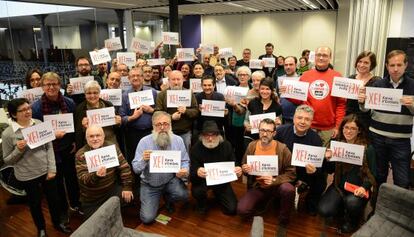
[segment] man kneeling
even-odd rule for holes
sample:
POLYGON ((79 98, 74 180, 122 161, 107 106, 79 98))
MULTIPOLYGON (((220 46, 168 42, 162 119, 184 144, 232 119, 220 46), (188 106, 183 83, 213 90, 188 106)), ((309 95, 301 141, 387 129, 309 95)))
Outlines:
MULTIPOLYGON (((204 167, 204 163, 235 161, 234 153, 230 142, 223 140, 217 125, 215 121, 206 121, 203 125, 202 132, 200 139, 194 146, 191 151, 191 169, 192 195, 197 201, 197 211, 201 214, 205 214, 207 209, 207 193, 208 189, 212 189, 216 198, 222 206, 223 214, 232 215, 236 213, 237 199, 230 183, 220 184, 208 187, 205 180, 207 173, 204 167)), ((242 173, 242 168, 237 166, 234 171, 239 178, 242 173)))
POLYGON ((140 190, 140 198, 141 202, 140 219, 145 224, 149 224, 153 222, 157 215, 160 198, 164 195, 167 211, 172 212, 174 211, 173 203, 182 200, 188 200, 188 195, 187 188, 183 180, 188 176, 189 162, 189 158, 182 138, 172 133, 171 124, 171 115, 163 111, 158 111, 153 114, 152 121, 153 129, 152 134, 146 136, 140 140, 137 147, 135 157, 132 163, 133 169, 136 174, 140 175, 141 179, 140 190), (151 173, 149 162, 151 152, 159 150, 181 151, 181 159, 180 170, 176 173, 151 173))
POLYGON ((91 126, 86 129, 86 139, 87 143, 76 153, 76 167, 80 190, 80 199, 84 213, 84 218, 86 219, 92 215, 106 200, 113 196, 118 196, 128 203, 133 200, 132 188, 133 180, 130 167, 118 148, 116 148, 119 164, 119 166, 106 169, 103 165, 95 172, 89 173, 84 153, 96 149, 113 144, 105 141, 105 135, 103 130, 101 127, 91 126), (120 179, 122 187, 118 184, 120 179))

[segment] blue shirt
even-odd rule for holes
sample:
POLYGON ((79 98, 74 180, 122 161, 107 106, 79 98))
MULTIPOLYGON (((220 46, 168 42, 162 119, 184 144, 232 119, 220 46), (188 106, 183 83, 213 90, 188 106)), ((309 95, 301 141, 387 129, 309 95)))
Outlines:
MULTIPOLYGON (((153 128, 152 127, 152 114, 150 113, 143 112, 143 114, 138 118, 132 121, 128 122, 128 116, 130 116, 133 114, 134 110, 129 108, 131 107, 130 106, 128 94, 131 93, 136 92, 132 87, 123 91, 122 96, 122 104, 120 108, 119 109, 119 114, 122 118, 122 125, 126 126, 126 128, 131 128, 139 130, 144 130, 153 128)), ((145 86, 143 86, 141 90, 152 90, 153 98, 155 103, 157 95, 157 92, 153 88, 145 86)))
MULTIPOLYGON (((133 170, 136 174, 140 174, 141 181, 146 183, 153 187, 158 187, 167 183, 173 178, 177 175, 173 173, 149 173, 149 161, 143 160, 143 154, 145 150, 163 150, 154 142, 154 135, 150 134, 141 139, 137 147, 134 160, 132 162, 132 166, 133 170)), ((190 161, 182 138, 174 134, 173 135, 171 141, 171 145, 165 150, 181 151, 181 168, 189 169, 190 161)))

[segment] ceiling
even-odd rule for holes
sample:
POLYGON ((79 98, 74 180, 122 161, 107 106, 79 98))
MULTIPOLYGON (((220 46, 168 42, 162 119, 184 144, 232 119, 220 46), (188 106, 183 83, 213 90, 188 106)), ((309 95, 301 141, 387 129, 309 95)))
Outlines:
MULTIPOLYGON (((228 0, 178 0, 179 4, 179 15, 203 15, 226 14, 252 13, 257 12, 273 12, 296 11, 329 10, 338 10, 338 0, 240 0, 236 1, 228 0)), ((144 11, 149 13, 166 14, 168 15, 169 11, 169 0, 104 0, 80 0, 76 1, 72 0, 33 0, 27 1, 25 2, 40 3, 45 3, 61 5, 77 6, 99 8, 118 9, 144 11)))

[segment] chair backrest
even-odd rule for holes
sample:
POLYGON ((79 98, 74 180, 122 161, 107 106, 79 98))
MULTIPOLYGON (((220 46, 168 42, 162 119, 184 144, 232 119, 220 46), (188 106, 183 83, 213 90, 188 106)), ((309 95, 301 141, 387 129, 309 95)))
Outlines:
POLYGON ((395 185, 385 183, 381 185, 379 192, 378 201, 376 207, 376 214, 380 215, 384 218, 403 227, 404 228, 414 232, 414 191, 404 189, 395 185))
POLYGON ((113 196, 106 201, 99 209, 78 228, 70 237, 82 237, 86 236, 91 237, 116 237, 120 236, 124 228, 120 208, 120 200, 118 196, 113 196))

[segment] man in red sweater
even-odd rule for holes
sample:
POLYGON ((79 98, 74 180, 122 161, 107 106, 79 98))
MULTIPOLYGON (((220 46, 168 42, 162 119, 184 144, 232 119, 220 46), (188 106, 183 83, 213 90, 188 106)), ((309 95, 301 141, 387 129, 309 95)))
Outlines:
MULTIPOLYGON (((322 140, 324 147, 328 144, 331 138, 337 137, 339 126, 345 114, 346 104, 346 99, 332 96, 330 95, 334 76, 341 77, 340 73, 330 68, 330 63, 332 52, 330 48, 325 46, 317 47, 315 54, 315 68, 305 72, 301 77, 299 81, 309 82, 309 91, 307 99, 304 103, 312 107, 315 112, 313 121, 311 127, 312 128, 317 131, 322 140)), ((286 87, 282 86, 279 91, 283 93, 286 87)), ((301 103, 301 101, 297 101, 291 100, 296 103, 301 103)))

